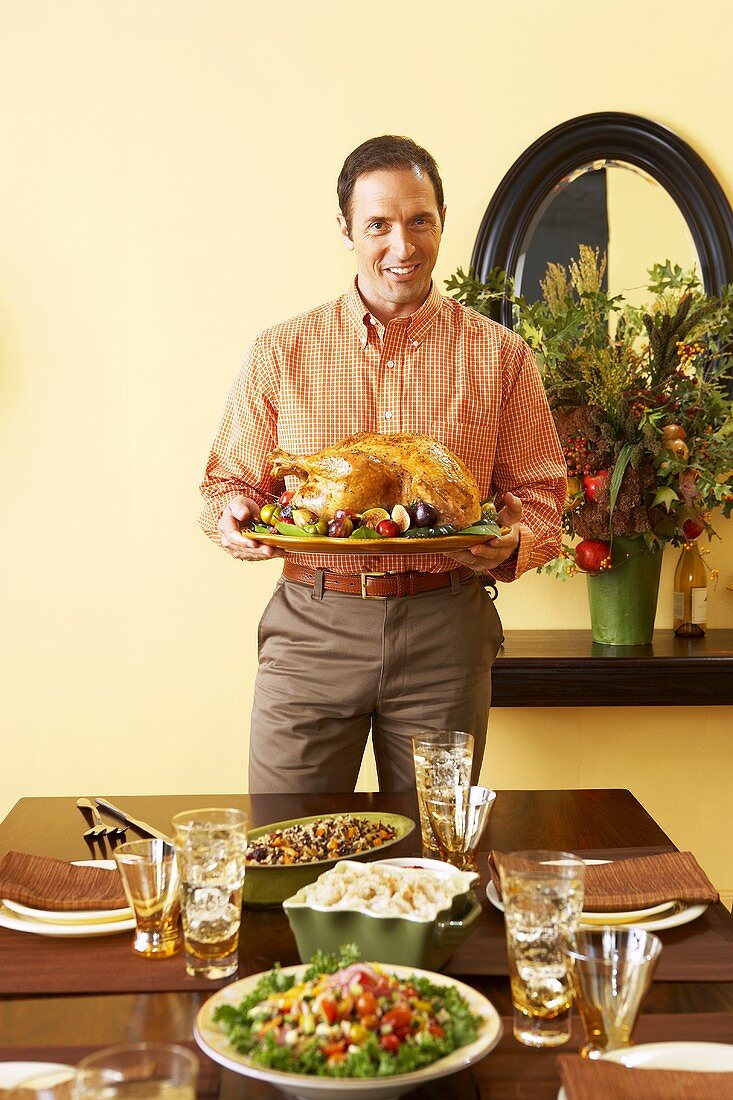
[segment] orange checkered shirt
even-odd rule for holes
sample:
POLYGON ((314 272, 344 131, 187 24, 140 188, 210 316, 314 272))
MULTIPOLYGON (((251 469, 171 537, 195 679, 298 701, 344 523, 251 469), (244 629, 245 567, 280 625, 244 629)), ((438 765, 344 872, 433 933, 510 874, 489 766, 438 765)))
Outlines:
MULTIPOLYGON (((354 283, 340 298, 262 332, 256 339, 230 393, 200 488, 206 502, 199 520, 206 534, 219 543, 217 524, 226 504, 238 493, 265 504, 283 489, 270 475, 269 455, 277 446, 298 454, 317 452, 351 434, 362 431, 419 433, 436 438, 464 460, 478 483, 482 500, 496 492, 498 507, 506 490, 521 498, 524 513, 517 556, 491 572, 498 580, 510 580, 556 556, 560 546, 560 519, 566 491, 566 467, 533 353, 518 335, 441 294, 434 285, 422 306, 409 317, 392 319, 385 328, 370 315, 354 283)), ((457 564, 442 554, 400 556, 296 554, 299 563, 336 572, 448 571, 457 564)), ((298 478, 287 477, 288 488, 297 488, 298 478)))

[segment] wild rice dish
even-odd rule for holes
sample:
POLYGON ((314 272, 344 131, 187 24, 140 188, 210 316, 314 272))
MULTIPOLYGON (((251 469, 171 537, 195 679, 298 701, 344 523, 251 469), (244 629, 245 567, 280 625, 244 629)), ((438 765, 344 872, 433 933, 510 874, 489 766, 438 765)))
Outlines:
POLYGON ((313 862, 356 855, 373 850, 393 839, 397 834, 396 827, 382 822, 350 815, 323 817, 308 824, 301 824, 270 832, 254 839, 245 852, 245 862, 262 866, 271 866, 313 862))

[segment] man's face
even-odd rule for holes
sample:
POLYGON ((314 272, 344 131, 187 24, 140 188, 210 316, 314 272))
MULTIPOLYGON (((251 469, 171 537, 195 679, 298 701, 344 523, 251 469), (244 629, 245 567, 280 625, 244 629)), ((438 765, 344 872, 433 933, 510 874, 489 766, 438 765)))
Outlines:
POLYGON ((434 188, 428 176, 415 170, 375 170, 356 179, 351 201, 351 231, 347 227, 345 219, 339 215, 340 228, 347 244, 356 254, 359 292, 372 313, 385 324, 393 317, 406 316, 416 311, 428 295, 432 272, 437 258, 442 230, 441 212, 438 208, 434 188))

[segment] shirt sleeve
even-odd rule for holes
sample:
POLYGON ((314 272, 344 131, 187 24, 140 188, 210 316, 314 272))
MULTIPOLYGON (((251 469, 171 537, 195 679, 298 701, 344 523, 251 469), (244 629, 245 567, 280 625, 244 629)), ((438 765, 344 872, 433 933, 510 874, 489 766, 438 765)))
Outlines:
POLYGON ((528 570, 538 567, 557 556, 561 546, 561 522, 567 487, 566 465, 540 374, 531 349, 524 341, 519 341, 516 352, 509 360, 511 366, 505 376, 505 386, 492 479, 499 510, 505 492, 510 491, 522 500, 523 510, 518 549, 511 559, 491 571, 496 580, 512 581, 528 570))
POLYGON ((219 543, 218 521, 227 503, 239 494, 253 499, 262 507, 272 496, 275 484, 270 474, 269 456, 277 445, 279 373, 276 357, 261 335, 255 341, 229 394, 216 436, 210 452, 200 490, 205 502, 199 517, 200 526, 210 538, 219 543))

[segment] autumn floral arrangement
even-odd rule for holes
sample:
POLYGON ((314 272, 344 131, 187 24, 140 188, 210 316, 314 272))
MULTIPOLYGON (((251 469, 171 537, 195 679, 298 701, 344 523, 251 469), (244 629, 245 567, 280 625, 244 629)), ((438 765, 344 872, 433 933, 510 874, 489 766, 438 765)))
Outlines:
POLYGON ((621 294, 612 296, 602 287, 606 261, 597 250, 581 244, 578 257, 566 267, 551 262, 541 283, 542 299, 531 303, 515 294, 511 279, 497 268, 484 283, 459 269, 446 286, 460 302, 488 316, 499 299, 507 299, 513 307, 514 327, 535 351, 567 464, 568 490, 563 523, 566 536, 561 555, 543 569, 565 579, 580 570, 594 573, 613 567, 613 536, 642 536, 649 551, 684 543, 706 532, 712 538, 711 513, 717 509, 727 518, 733 507, 733 428, 730 393, 733 376, 733 286, 727 286, 718 297, 705 294, 697 276, 667 262, 650 268, 645 306, 635 307, 621 294))

